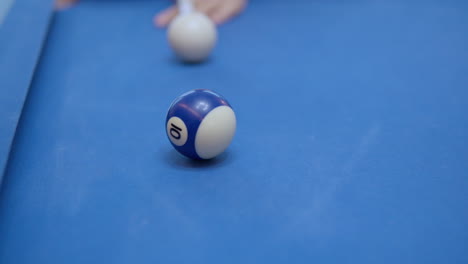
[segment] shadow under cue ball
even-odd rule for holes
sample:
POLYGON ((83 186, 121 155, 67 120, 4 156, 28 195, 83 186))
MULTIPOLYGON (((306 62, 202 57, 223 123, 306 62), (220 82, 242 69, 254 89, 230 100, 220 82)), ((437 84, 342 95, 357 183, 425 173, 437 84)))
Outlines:
POLYGON ((168 28, 168 40, 171 47, 175 53, 182 61, 195 63, 203 61, 210 55, 212 50, 214 47, 217 40, 217 33, 215 24, 204 14, 197 12, 182 13, 172 20, 168 28))
POLYGON ((198 160, 209 159, 213 158, 224 152, 230 144, 234 136, 236 128, 236 117, 234 112, 227 100, 220 95, 210 90, 202 89, 198 89, 187 92, 176 99, 172 104, 169 109, 166 120, 166 132, 169 139, 175 149, 182 154, 190 158, 198 160))

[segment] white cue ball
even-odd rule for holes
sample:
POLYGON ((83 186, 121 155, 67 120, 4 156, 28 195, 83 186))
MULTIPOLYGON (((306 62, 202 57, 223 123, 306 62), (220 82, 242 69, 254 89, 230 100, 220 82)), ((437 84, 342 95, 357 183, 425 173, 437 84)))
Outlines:
POLYGON ((217 32, 214 23, 204 14, 197 12, 190 12, 190 13, 178 15, 170 24, 168 30, 168 39, 171 47, 179 58, 187 62, 200 62, 208 57, 214 47, 217 40, 217 32))

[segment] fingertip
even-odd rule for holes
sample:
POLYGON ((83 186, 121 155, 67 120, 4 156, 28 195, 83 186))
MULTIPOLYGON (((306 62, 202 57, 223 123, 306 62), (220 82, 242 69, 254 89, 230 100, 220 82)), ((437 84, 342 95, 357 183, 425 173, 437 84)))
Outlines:
POLYGON ((228 21, 228 19, 224 18, 214 18, 213 21, 216 25, 221 25, 228 21))
POLYGON ((154 15, 153 21, 154 25, 159 28, 162 28, 166 26, 165 22, 164 24, 164 19, 160 16, 162 15, 156 15, 155 17, 154 15))
POLYGON ((220 15, 214 14, 213 13, 210 17, 213 22, 218 25, 222 24, 222 19, 218 16, 220 15))
POLYGON ((157 27, 159 27, 159 20, 158 22, 159 19, 157 14, 153 16, 152 20, 153 24, 157 27))
POLYGON ((216 13, 218 8, 219 8, 218 2, 214 1, 197 1, 199 2, 195 2, 195 10, 210 17, 212 16, 212 14, 216 13))
POLYGON ((230 17, 230 15, 222 10, 218 10, 220 11, 210 14, 210 17, 215 24, 219 25, 225 23, 230 17))
POLYGON ((172 7, 168 9, 167 9, 156 15, 155 16, 153 20, 155 25, 162 28, 167 26, 170 22, 177 14, 178 11, 176 7, 172 7))

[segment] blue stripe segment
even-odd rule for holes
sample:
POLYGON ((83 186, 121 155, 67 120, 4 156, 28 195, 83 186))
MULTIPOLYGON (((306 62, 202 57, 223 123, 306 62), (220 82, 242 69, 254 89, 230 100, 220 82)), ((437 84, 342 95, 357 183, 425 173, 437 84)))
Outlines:
POLYGON ((177 151, 186 156, 193 159, 203 159, 196 154, 195 144, 195 140, 199 125, 208 113, 219 106, 227 106, 231 107, 227 101, 220 95, 210 90, 204 89, 196 89, 198 90, 193 90, 186 93, 177 98, 172 104, 168 112, 166 120, 166 124, 171 117, 176 116, 183 120, 188 130, 188 135, 187 142, 182 146, 178 146, 171 143, 177 151))

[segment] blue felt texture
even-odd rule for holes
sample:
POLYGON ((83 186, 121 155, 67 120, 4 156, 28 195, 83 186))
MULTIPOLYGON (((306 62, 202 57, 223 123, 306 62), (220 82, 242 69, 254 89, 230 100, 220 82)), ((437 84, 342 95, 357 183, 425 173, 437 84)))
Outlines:
POLYGON ((468 137, 468 1, 378 0, 252 1, 243 16, 219 28, 219 42, 210 60, 200 65, 180 65, 169 49, 164 31, 152 27, 152 16, 170 3, 163 1, 88 1, 68 11, 57 14, 23 114, 0 196, 0 263, 237 263, 468 263, 468 150, 466 146, 468 137), (233 143, 226 154, 212 162, 192 162, 176 153, 168 141, 164 127, 168 107, 174 98, 186 91, 198 88, 212 89, 225 96, 236 109, 238 129, 233 143))

